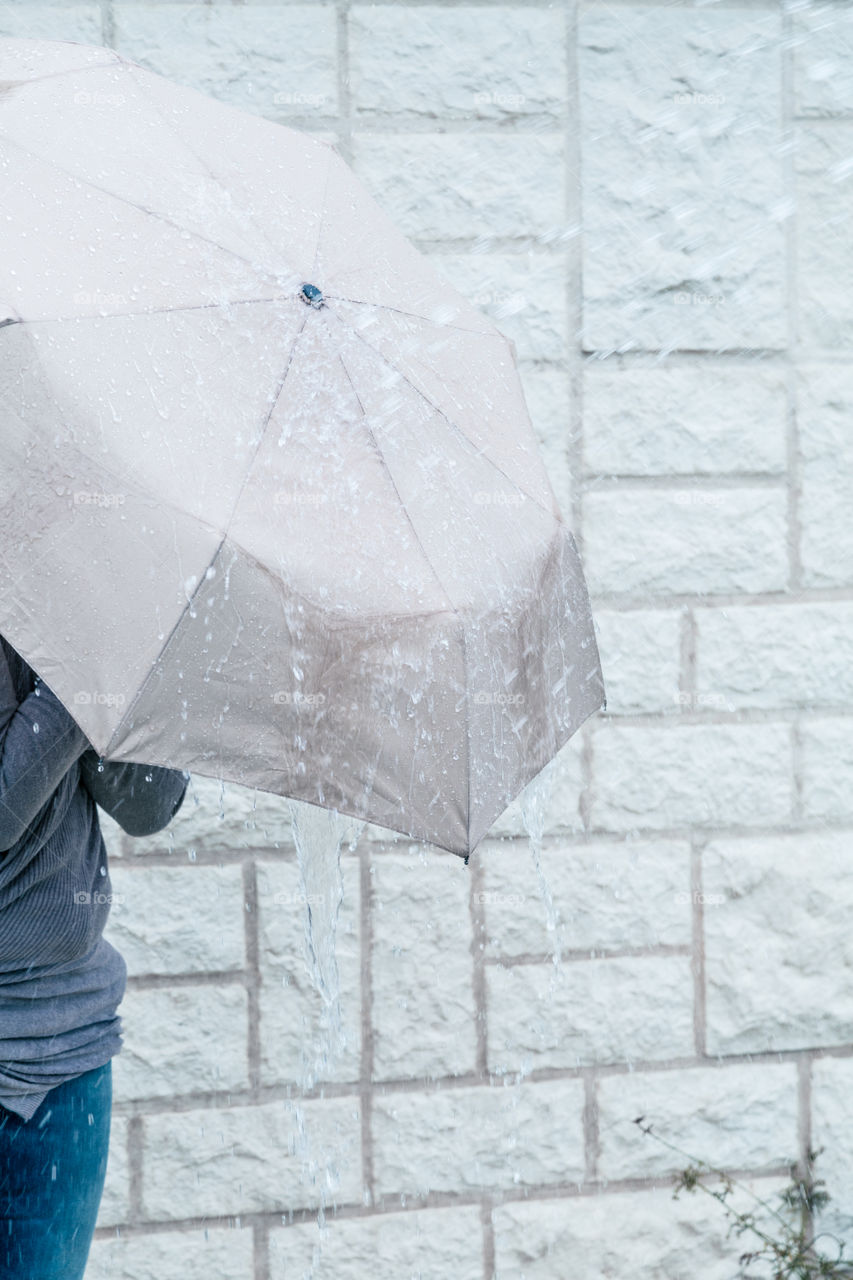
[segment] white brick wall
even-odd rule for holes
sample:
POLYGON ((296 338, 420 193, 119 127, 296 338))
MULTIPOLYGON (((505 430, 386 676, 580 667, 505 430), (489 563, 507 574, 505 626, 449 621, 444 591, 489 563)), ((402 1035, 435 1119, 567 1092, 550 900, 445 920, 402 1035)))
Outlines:
POLYGON ((108 935, 128 959, 124 1050, 117 1060, 109 1177, 87 1275, 132 1280, 400 1280, 600 1280, 729 1280, 742 1246, 707 1199, 669 1194, 678 1159, 631 1124, 642 1113, 674 1144, 731 1169, 771 1197, 808 1146, 827 1145, 819 1164, 834 1200, 820 1224, 853 1242, 853 1002, 849 908, 853 900, 853 428, 852 13, 845 4, 691 6, 534 0, 422 3, 0 2, 0 31, 111 44, 149 67, 242 107, 333 140, 400 226, 516 343, 532 418, 564 513, 576 531, 589 575, 609 703, 562 751, 554 770, 541 863, 557 916, 551 929, 516 801, 469 863, 368 828, 357 852, 346 852, 339 943, 343 1050, 331 1064, 317 1057, 325 1016, 305 966, 296 863, 285 802, 196 779, 181 816, 164 836, 133 841, 104 819, 117 895, 108 935))

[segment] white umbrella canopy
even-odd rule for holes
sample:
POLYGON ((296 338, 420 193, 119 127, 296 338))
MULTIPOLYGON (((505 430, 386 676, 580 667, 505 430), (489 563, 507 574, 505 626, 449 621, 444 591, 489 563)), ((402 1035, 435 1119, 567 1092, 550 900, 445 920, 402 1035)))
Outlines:
POLYGON ((335 810, 468 856, 516 794, 606 700, 587 591, 575 541, 560 512, 530 425, 511 342, 443 280, 391 222, 332 146, 171 83, 109 50, 70 43, 0 40, 0 448, 0 631, 60 697, 103 758, 183 768, 335 810))

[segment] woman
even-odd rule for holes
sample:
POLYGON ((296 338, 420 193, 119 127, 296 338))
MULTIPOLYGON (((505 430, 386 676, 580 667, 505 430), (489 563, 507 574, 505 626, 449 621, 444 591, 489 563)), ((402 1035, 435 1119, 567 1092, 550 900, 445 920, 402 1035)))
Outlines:
POLYGON ((163 830, 181 806, 190 774, 141 764, 102 763, 71 715, 6 640, 0 635, 0 1279, 5 1280, 82 1280, 104 1183, 111 1114, 111 1059, 121 1048, 120 1018, 115 1011, 124 994, 126 970, 121 956, 102 936, 110 905, 110 882, 96 802, 133 837, 163 830))

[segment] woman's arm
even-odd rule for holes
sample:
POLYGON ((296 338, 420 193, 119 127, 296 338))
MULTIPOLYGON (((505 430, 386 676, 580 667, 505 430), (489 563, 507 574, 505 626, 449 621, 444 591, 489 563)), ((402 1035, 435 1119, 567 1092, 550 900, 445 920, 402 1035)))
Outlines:
POLYGON ((186 792, 190 776, 188 772, 136 763, 104 762, 102 772, 98 770, 98 754, 91 748, 81 756, 81 779, 94 800, 131 836, 141 836, 154 834, 166 827, 180 808, 186 792))
POLYGON ((17 843, 52 796, 65 774, 91 745, 82 730, 60 701, 42 681, 38 683, 38 693, 32 691, 19 704, 6 658, 0 650, 0 851, 6 852, 17 843))

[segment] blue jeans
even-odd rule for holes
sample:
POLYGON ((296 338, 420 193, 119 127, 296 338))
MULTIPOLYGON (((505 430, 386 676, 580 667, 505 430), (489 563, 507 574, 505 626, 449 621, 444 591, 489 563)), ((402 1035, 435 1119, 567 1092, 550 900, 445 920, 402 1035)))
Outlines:
POLYGON ((107 1162, 112 1100, 111 1061, 51 1090, 27 1122, 0 1104, 0 1280, 82 1280, 102 1194, 107 1162))

